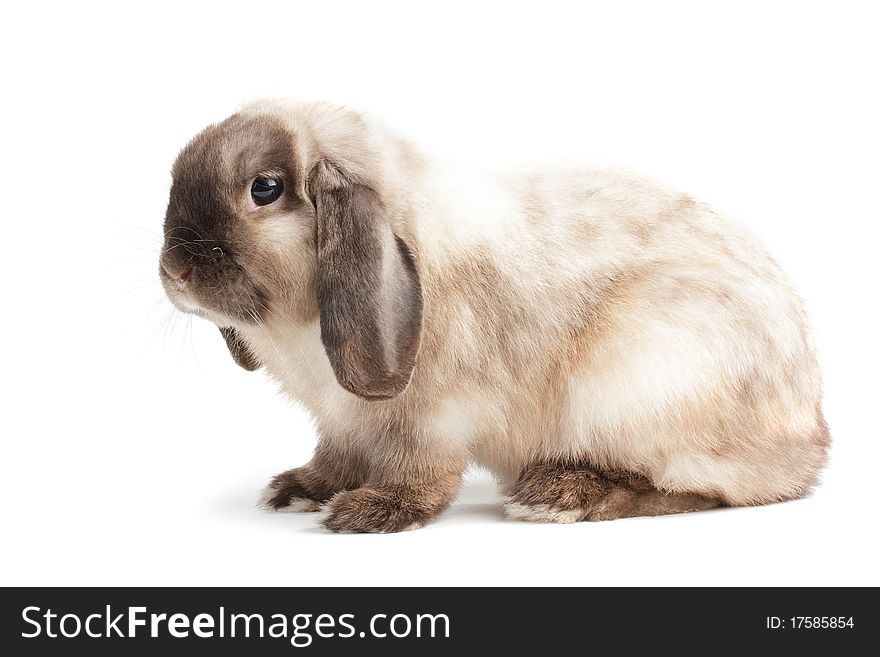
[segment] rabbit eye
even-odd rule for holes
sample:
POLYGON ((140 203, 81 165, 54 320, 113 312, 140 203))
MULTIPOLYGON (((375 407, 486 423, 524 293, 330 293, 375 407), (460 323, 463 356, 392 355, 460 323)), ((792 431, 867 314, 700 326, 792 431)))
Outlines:
POLYGON ((252 184, 251 191, 252 198, 256 205, 261 206, 269 204, 277 200, 281 195, 283 191, 283 184, 281 180, 257 177, 252 184))

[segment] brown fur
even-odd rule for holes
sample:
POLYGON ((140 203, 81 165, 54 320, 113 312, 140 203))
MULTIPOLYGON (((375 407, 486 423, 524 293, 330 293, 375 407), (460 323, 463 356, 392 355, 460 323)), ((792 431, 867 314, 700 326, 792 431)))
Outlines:
MULTIPOLYGON (((269 217, 301 210, 306 202, 294 184, 285 185, 286 192, 277 203, 255 210, 251 221, 241 221, 250 182, 255 175, 273 174, 293 182, 301 178, 301 162, 291 135, 278 120, 271 117, 246 117, 236 114, 202 132, 187 145, 176 160, 173 171, 174 178, 165 219, 166 244, 161 260, 160 277, 171 299, 177 294, 174 284, 175 277, 186 268, 193 269, 188 289, 201 306, 224 318, 220 320, 213 314, 205 316, 228 329, 231 320, 241 323, 261 322, 270 312, 271 294, 286 275, 276 259, 268 257, 258 235, 260 222, 269 217), (211 256, 213 247, 221 248, 222 257, 211 256)), ((309 316, 308 308, 293 307, 287 311, 300 320, 309 316)))
POLYGON ((246 344, 238 335, 234 328, 221 327, 220 331, 234 360, 239 366, 248 371, 254 371, 259 369, 260 365, 259 361, 246 344))
POLYGON ((317 165, 310 181, 310 191, 314 196, 317 215, 317 298, 321 316, 321 337, 340 385, 365 399, 374 400, 390 399, 398 395, 409 383, 420 342, 422 315, 422 295, 417 272, 408 247, 391 230, 385 209, 376 191, 365 185, 349 180, 345 174, 323 161, 317 165))
POLYGON ((711 509, 722 504, 720 500, 694 493, 680 493, 659 491, 645 476, 629 472, 597 468, 587 464, 547 463, 532 465, 522 473, 508 502, 527 508, 539 509, 533 518, 538 519, 548 512, 577 512, 573 517, 581 521, 611 520, 621 518, 672 514, 711 509))
POLYGON ((304 466, 283 472, 273 478, 268 486, 271 493, 264 501, 265 506, 277 510, 287 506, 297 500, 308 500, 323 504, 339 492, 355 488, 361 485, 365 479, 368 470, 364 455, 345 442, 323 439, 319 444, 310 462, 304 466))
POLYGON ((368 454, 364 454, 365 476, 357 489, 339 493, 328 504, 328 515, 324 522, 325 527, 334 531, 359 532, 392 532, 415 528, 423 525, 443 511, 453 500, 459 488, 462 474, 467 465, 467 455, 463 450, 449 449, 441 451, 433 448, 418 435, 395 423, 384 432, 373 437, 368 454))
POLYGON ((338 532, 363 532, 384 533, 404 531, 421 527, 444 510, 456 495, 459 482, 456 477, 445 481, 414 481, 407 485, 370 485, 339 494, 333 498, 328 507, 329 514, 322 523, 326 528, 338 532))

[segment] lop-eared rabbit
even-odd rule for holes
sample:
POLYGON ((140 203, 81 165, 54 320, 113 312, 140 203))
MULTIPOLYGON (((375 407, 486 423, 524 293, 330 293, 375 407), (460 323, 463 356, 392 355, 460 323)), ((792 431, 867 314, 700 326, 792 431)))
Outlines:
POLYGON ((531 170, 488 175, 437 162, 358 113, 324 104, 271 100, 254 103, 199 134, 181 152, 174 167, 159 276, 177 308, 217 323, 235 362, 249 370, 262 368, 315 417, 319 442, 311 462, 272 478, 260 502, 272 511, 327 511, 323 524, 333 531, 392 532, 420 527, 443 511, 455 497, 469 462, 489 470, 506 490, 508 518, 565 523, 677 513, 727 506, 755 505, 797 498, 809 491, 825 458, 829 437, 820 406, 820 375, 801 303, 775 263, 759 246, 706 205, 689 196, 628 174, 599 170, 531 170))

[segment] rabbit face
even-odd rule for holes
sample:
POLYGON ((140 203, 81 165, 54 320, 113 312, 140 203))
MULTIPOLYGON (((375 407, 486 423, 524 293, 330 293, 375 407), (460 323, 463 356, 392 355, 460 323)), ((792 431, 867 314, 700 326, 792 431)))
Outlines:
POLYGON ((316 309, 305 301, 313 297, 315 260, 314 249, 315 213, 301 192, 301 177, 293 138, 284 127, 270 119, 236 115, 202 132, 182 151, 173 169, 173 180, 164 226, 165 242, 160 264, 160 278, 171 301, 181 310, 208 318, 223 327, 260 323, 282 308, 299 308, 303 313, 316 315, 316 309))
MULTIPOLYGON (((287 125, 272 116, 238 114, 201 132, 181 153, 175 165, 165 225, 166 240, 159 271, 168 296, 179 309, 213 320, 221 329, 236 362, 251 370, 257 364, 239 332, 271 325, 306 325, 320 319, 321 340, 340 386, 366 400, 379 400, 398 396, 409 384, 421 338, 422 294, 413 252, 393 230, 378 178, 332 154, 306 128, 287 125)), ((360 124, 353 120, 351 140, 357 140, 360 124)))

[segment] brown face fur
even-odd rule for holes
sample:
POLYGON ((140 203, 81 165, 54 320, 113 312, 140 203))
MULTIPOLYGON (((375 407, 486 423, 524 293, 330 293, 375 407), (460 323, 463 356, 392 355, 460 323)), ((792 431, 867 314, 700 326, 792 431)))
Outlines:
POLYGON ((258 322, 266 316, 274 297, 287 294, 285 263, 265 247, 267 223, 280 220, 310 222, 306 204, 298 193, 297 182, 301 176, 292 136, 281 125, 269 118, 245 118, 235 115, 225 121, 207 129, 192 141, 179 156, 173 170, 173 182, 164 225, 165 245, 160 265, 160 276, 171 300, 187 311, 203 315, 222 324, 258 322), (251 183, 258 176, 274 177, 284 183, 282 198, 269 205, 256 207, 250 196, 251 183), (186 285, 180 285, 180 275, 190 271, 186 285))

